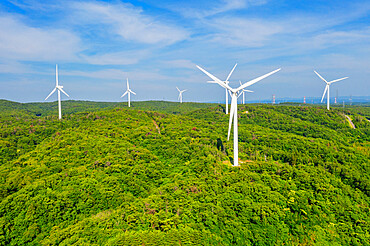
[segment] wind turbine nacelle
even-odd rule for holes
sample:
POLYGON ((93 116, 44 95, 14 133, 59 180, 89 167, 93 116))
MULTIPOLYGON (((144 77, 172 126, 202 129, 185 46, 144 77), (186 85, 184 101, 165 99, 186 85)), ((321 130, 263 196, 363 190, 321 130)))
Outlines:
POLYGON ((62 89, 64 87, 59 85, 56 87, 62 89))

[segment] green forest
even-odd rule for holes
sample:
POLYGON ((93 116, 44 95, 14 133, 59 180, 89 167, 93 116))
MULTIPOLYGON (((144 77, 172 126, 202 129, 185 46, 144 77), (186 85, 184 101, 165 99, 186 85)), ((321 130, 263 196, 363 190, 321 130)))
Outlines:
POLYGON ((321 105, 284 104, 280 105, 254 104, 238 105, 239 143, 239 167, 233 167, 233 144, 227 138, 229 116, 225 114, 225 104, 180 103, 159 101, 133 102, 130 109, 125 103, 77 101, 62 101, 63 119, 57 119, 57 103, 22 103, 0 100, 0 245, 370 245, 370 104, 336 107, 328 111, 321 105), (349 116, 356 128, 352 128, 345 116, 349 116))

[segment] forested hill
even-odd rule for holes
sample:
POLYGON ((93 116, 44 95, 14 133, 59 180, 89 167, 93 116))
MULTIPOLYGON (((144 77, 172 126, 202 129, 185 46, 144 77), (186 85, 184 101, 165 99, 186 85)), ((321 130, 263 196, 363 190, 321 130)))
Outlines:
POLYGON ((326 110, 320 107, 252 105, 239 105, 239 141, 240 167, 231 167, 233 150, 232 141, 227 141, 228 116, 221 105, 184 104, 160 102, 133 103, 131 110, 123 104, 103 103, 98 106, 91 102, 62 102, 66 113, 61 121, 57 120, 57 108, 35 104, 22 104, 0 101, 0 134, 0 245, 368 245, 370 240, 369 214, 370 156, 370 124, 365 117, 368 108, 326 110), (343 114, 349 115, 357 128, 351 128, 343 114), (67 112, 68 103, 75 104, 75 111, 67 112))
MULTIPOLYGON (((145 101, 131 102, 131 108, 127 108, 127 102, 105 102, 83 101, 66 100, 68 101, 62 101, 62 110, 63 114, 70 114, 82 112, 93 112, 116 108, 139 109, 149 111, 156 111, 164 113, 179 114, 192 111, 201 108, 206 108, 215 105, 210 103, 196 103, 188 102, 180 104, 176 102, 158 101, 145 101)), ((0 111, 4 115, 5 113, 9 115, 13 114, 18 116, 20 111, 21 112, 31 115, 38 116, 47 116, 54 115, 58 110, 58 102, 32 103, 19 103, 0 99, 0 111)))

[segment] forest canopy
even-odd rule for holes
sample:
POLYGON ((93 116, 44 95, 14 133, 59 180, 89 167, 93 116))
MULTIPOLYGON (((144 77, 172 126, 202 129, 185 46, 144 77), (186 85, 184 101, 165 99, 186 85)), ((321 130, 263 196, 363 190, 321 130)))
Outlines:
POLYGON ((133 102, 130 110, 124 103, 105 103, 74 101, 63 102, 63 120, 57 120, 57 103, 30 103, 24 104, 0 100, 0 245, 288 245, 369 245, 370 141, 369 106, 365 105, 328 110, 319 106, 248 104, 238 106, 240 167, 232 167, 233 149, 232 141, 227 141, 228 116, 223 105, 194 103, 148 102, 133 102), (352 129, 344 115, 351 118, 357 129, 352 129))

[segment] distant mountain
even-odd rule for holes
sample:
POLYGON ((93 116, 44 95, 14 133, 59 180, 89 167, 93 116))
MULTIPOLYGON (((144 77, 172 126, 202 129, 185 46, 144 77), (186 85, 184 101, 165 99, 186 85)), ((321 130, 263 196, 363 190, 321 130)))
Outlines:
MULTIPOLYGON (((342 105, 344 100, 345 105, 363 103, 370 103, 370 96, 351 96, 353 97, 347 96, 341 96, 337 98, 337 103, 338 105, 342 105)), ((285 98, 275 98, 275 102, 276 104, 288 102, 294 102, 303 103, 304 100, 303 97, 299 98, 283 97, 285 98)), ((306 103, 309 104, 321 104, 321 97, 306 97, 306 103)), ((272 97, 271 99, 260 100, 256 100, 246 101, 249 103, 272 103, 272 97)), ((335 100, 334 97, 331 97, 331 104, 334 104, 335 100)), ((326 98, 325 101, 322 103, 326 103, 326 98)))

